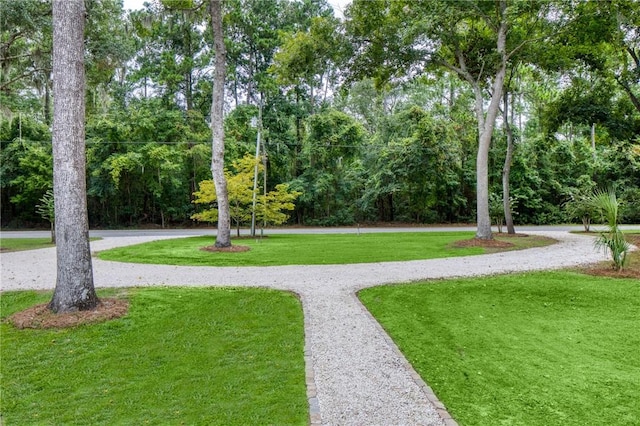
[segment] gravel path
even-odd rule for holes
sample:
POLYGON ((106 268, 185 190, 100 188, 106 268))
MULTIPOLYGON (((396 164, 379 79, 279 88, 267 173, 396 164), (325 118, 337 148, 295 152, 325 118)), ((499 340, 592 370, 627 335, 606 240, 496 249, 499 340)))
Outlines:
MULTIPOLYGON (((242 286, 265 287, 294 291, 301 296, 305 317, 305 348, 308 394, 312 424, 335 425, 450 425, 456 424, 426 385, 411 367, 384 331, 360 303, 355 294, 356 290, 376 285, 436 278, 475 276, 530 270, 553 269, 600 261, 605 257, 593 248, 593 240, 589 237, 561 232, 535 232, 557 239, 561 243, 546 247, 487 255, 431 260, 348 265, 252 267, 196 267, 131 264, 103 261, 94 257, 94 279, 96 287, 116 287, 162 285, 191 286, 242 286)), ((1 272, 1 290, 34 289, 52 289, 55 284, 55 248, 0 254, 1 272)), ((161 237, 126 237, 108 238, 90 243, 94 251, 174 236, 161 237)))

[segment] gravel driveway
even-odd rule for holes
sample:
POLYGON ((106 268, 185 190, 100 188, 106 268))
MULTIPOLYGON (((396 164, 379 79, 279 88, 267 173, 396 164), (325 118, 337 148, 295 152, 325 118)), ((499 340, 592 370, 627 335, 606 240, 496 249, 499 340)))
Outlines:
MULTIPOLYGON (((355 292, 365 287, 435 278, 464 277, 532 270, 554 269, 596 262, 604 259, 603 254, 593 249, 593 238, 562 232, 534 232, 559 240, 558 244, 546 247, 487 255, 429 260, 347 265, 246 267, 198 267, 132 264, 104 261, 94 258, 94 279, 96 287, 117 287, 163 285, 172 286, 241 286, 266 287, 292 291, 300 295, 305 315, 305 347, 308 394, 312 424, 335 425, 455 425, 446 410, 403 357, 388 336, 357 299, 355 292)), ((53 289, 55 282, 55 248, 1 254, 1 290, 36 289, 53 289)), ((94 251, 164 238, 177 238, 172 235, 161 237, 115 237, 91 242, 94 251)))

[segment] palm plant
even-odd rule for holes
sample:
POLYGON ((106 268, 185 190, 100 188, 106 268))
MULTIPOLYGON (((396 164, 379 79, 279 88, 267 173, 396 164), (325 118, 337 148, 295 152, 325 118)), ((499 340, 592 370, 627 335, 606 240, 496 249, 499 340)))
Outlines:
POLYGON ((593 207, 599 211, 606 226, 606 230, 601 232, 595 243, 597 248, 602 248, 606 251, 610 252, 614 265, 617 270, 622 270, 627 262, 627 255, 630 249, 630 245, 626 240, 624 235, 618 225, 619 202, 613 189, 607 191, 601 190, 595 190, 590 199, 593 207))

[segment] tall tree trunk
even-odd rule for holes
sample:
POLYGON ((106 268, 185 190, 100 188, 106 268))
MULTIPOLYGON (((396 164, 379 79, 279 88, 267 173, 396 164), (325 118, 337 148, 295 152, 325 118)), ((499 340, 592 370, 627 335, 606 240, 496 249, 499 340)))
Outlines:
POLYGON ((51 123, 51 105, 50 86, 49 75, 48 73, 45 79, 45 85, 44 83, 45 89, 44 102, 43 109, 45 124, 50 125, 51 123))
MULTIPOLYGON (((491 222, 489 210, 489 191, 488 168, 489 152, 493 131, 501 100, 506 74, 507 57, 506 50, 506 38, 507 34, 506 13, 506 2, 502 0, 499 4, 501 19, 501 23, 498 29, 497 40, 497 51, 501 58, 501 64, 495 75, 492 88, 492 95, 480 133, 478 151, 476 164, 477 168, 477 227, 476 238, 481 239, 492 239, 491 222)), ((479 124, 480 127, 480 118, 478 118, 479 124)))
POLYGON ((503 206, 506 226, 507 226, 507 234, 515 234, 515 231, 511 209, 510 190, 510 174, 514 148, 513 141, 513 131, 509 119, 509 103, 508 99, 509 95, 505 90, 504 97, 504 123, 507 140, 507 148, 505 160, 503 168, 502 178, 503 194, 503 206))
POLYGON ((214 40, 215 60, 214 83, 211 113, 212 139, 212 159, 211 170, 217 196, 218 210, 218 227, 215 247, 231 247, 230 234, 230 213, 226 179, 224 175, 224 133, 223 122, 224 88, 226 68, 226 55, 222 23, 222 0, 210 0, 212 25, 214 40))
POLYGON ((591 130, 591 142, 592 152, 594 163, 594 165, 597 160, 596 146, 595 128, 596 123, 592 123, 591 130))
MULTIPOLYGON (((193 110, 193 65, 191 65, 188 70, 185 71, 185 95, 186 107, 187 111, 193 110)), ((184 27, 184 41, 186 48, 186 54, 188 58, 193 58, 194 55, 191 37, 191 23, 187 17, 187 14, 183 11, 182 15, 184 27)))
POLYGON ((85 131, 84 127, 85 107, 84 34, 85 9, 83 0, 53 0, 53 81, 54 101, 53 140, 55 221, 57 264, 57 278, 55 290, 49 306, 53 312, 64 312, 94 309, 99 302, 95 293, 89 240, 86 189, 85 131))

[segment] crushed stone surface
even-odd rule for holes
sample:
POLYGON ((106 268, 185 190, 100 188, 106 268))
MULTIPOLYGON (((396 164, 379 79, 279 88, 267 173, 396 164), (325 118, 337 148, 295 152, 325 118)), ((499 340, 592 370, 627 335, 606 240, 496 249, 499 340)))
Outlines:
MULTIPOLYGON (((246 267, 203 267, 133 264, 105 261, 93 257, 95 287, 163 286, 240 286, 265 287, 292 291, 300 295, 305 315, 305 350, 307 361, 307 384, 312 424, 336 425, 451 425, 455 423, 410 366, 383 330, 367 312, 355 295, 357 290, 372 286, 429 279, 478 276, 521 271, 555 269, 592 263, 604 260, 604 254, 594 249, 593 238, 564 232, 530 232, 554 238, 560 243, 545 247, 484 255, 442 259, 345 265, 246 267)), ((1 290, 54 289, 56 275, 55 248, 0 254, 1 290)), ((95 251, 176 236, 146 237, 114 237, 92 242, 91 247, 95 251)))

